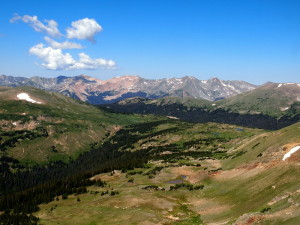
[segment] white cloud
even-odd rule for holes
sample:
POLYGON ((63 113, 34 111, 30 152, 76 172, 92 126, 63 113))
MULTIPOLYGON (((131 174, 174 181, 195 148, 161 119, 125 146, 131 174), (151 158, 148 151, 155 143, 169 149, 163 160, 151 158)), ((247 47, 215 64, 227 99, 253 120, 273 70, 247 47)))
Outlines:
POLYGON ((93 19, 86 18, 72 22, 70 27, 66 29, 66 34, 64 35, 59 32, 57 22, 53 20, 45 20, 42 22, 35 16, 26 15, 22 16, 15 14, 13 18, 10 19, 11 24, 20 20, 28 24, 36 31, 45 33, 52 37, 45 36, 44 38, 49 46, 45 45, 41 43, 34 46, 29 49, 29 53, 38 57, 42 61, 41 66, 50 70, 60 70, 91 69, 91 70, 107 68, 108 69, 114 69, 116 64, 114 61, 100 58, 93 59, 88 55, 82 52, 78 54, 78 60, 73 58, 73 56, 69 53, 64 53, 62 49, 82 49, 83 47, 81 44, 69 41, 59 42, 55 40, 55 37, 59 37, 63 36, 69 39, 85 39, 90 41, 94 41, 94 37, 98 32, 102 31, 102 27, 93 19))
POLYGON ((66 30, 67 34, 67 38, 71 39, 75 38, 80 39, 87 39, 91 41, 94 41, 94 35, 99 32, 103 30, 102 27, 93 19, 85 18, 71 23, 72 27, 67 28, 66 30))
POLYGON ((44 38, 51 47, 58 49, 82 49, 83 47, 83 46, 77 43, 67 41, 63 42, 58 42, 46 36, 45 38, 44 36, 44 38))
POLYGON ((47 47, 43 45, 45 44, 40 43, 30 48, 29 52, 31 53, 29 54, 35 55, 43 61, 42 66, 47 69, 54 70, 63 70, 68 68, 76 63, 76 62, 73 58, 69 53, 63 54, 61 49, 55 49, 51 47, 47 47))
POLYGON ((93 59, 88 56, 87 54, 83 53, 79 53, 79 61, 77 61, 74 65, 69 68, 72 69, 96 69, 101 67, 110 68, 114 68, 115 64, 116 65, 114 61, 110 60, 106 60, 101 58, 97 59, 93 59))
POLYGON ((54 70, 58 70, 81 69, 90 69, 111 68, 115 68, 115 62, 111 60, 107 60, 99 58, 100 59, 93 59, 84 53, 80 53, 78 61, 74 59, 69 53, 63 53, 61 49, 55 49, 51 47, 47 47, 42 43, 34 46, 29 50, 30 54, 35 55, 43 61, 42 66, 47 69, 54 70))
POLYGON ((13 18, 10 19, 11 24, 12 23, 16 21, 21 20, 24 22, 29 24, 35 31, 40 32, 44 32, 53 37, 55 37, 62 36, 57 27, 59 27, 58 26, 57 22, 53 20, 43 20, 47 23, 45 24, 40 21, 39 21, 37 16, 30 16, 28 15, 20 16, 17 14, 15 14, 13 18))
POLYGON ((14 15, 10 20, 11 23, 13 23, 18 20, 22 20, 22 17, 17 14, 14 14, 14 15))

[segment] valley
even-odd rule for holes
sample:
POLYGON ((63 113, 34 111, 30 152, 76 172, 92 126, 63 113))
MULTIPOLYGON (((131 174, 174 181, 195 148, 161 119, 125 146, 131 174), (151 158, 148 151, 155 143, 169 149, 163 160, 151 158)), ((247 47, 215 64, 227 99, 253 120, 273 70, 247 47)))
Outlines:
MULTIPOLYGON (((102 179, 107 184, 103 187, 91 186, 87 187, 87 193, 69 196, 64 200, 59 196, 58 200, 40 206, 41 210, 37 214, 43 224, 101 224, 100 220, 106 224, 249 224, 295 224, 299 217, 300 211, 298 201, 300 194, 298 182, 299 154, 295 153, 286 161, 282 160, 284 155, 291 147, 300 141, 299 137, 295 133, 300 129, 299 124, 274 132, 257 131, 247 128, 242 131, 233 126, 224 125, 220 127, 222 131, 219 135, 228 138, 225 140, 213 141, 218 148, 222 148, 224 152, 205 155, 200 149, 208 145, 195 144, 190 149, 175 155, 172 150, 162 147, 172 143, 179 146, 184 138, 183 146, 195 139, 205 140, 209 136, 216 140, 213 132, 220 131, 215 124, 200 125, 182 124, 178 122, 160 124, 159 129, 164 128, 160 134, 152 137, 153 141, 148 143, 153 148, 163 149, 158 156, 155 152, 144 167, 127 170, 115 170, 93 176, 92 180, 102 179), (182 127, 179 131, 172 132, 173 141, 169 139, 168 127, 174 125, 182 127), (184 136, 183 129, 187 132, 194 135, 184 136), (199 151, 196 155, 190 150, 199 151)), ((134 147, 130 147, 126 150, 137 151, 141 146, 132 143, 134 147)), ((138 144, 144 140, 141 134, 138 144)))
MULTIPOLYGON (((2 224, 107 224, 159 224, 163 225, 186 224, 293 224, 299 220, 300 213, 298 201, 300 194, 298 182, 299 178, 299 153, 297 148, 300 144, 299 132, 300 124, 296 123, 273 131, 238 125, 203 121, 199 123, 182 121, 170 110, 167 116, 144 113, 146 115, 115 112, 113 107, 98 107, 70 98, 58 93, 45 91, 30 87, 2 87, 0 96, 1 112, 1 188, 0 207, 2 224)), ((151 100, 162 106, 175 104, 191 104, 209 108, 211 104, 195 99, 178 99, 169 97, 156 100, 151 100)), ((226 99, 212 104, 225 104, 231 100, 226 99)), ((137 99, 129 99, 124 102, 135 102, 137 99)), ((182 108, 178 112, 190 114, 182 108)), ((294 116, 300 115, 294 110, 294 116)), ((293 99, 288 104, 295 104, 293 99)), ((171 108, 164 108, 165 113, 171 108)))

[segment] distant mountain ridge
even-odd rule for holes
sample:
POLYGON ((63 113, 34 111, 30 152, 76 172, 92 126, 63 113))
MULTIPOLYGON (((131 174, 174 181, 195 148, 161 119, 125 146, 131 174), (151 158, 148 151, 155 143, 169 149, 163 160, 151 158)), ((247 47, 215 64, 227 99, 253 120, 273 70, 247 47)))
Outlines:
POLYGON ((0 75, 0 86, 9 86, 13 87, 22 86, 30 86, 46 90, 58 92, 71 97, 94 104, 113 103, 131 97, 143 97, 155 99, 167 96, 182 97, 188 97, 205 99, 211 101, 226 98, 255 89, 258 86, 242 81, 226 81, 215 78, 207 80, 200 80, 194 77, 188 76, 180 78, 167 78, 155 80, 142 78, 138 76, 125 76, 117 77, 107 80, 102 80, 85 75, 71 77, 61 76, 54 78, 33 77, 29 78, 0 75))
POLYGON ((213 122, 233 124, 243 126, 253 127, 267 129, 279 129, 300 121, 300 84, 294 83, 268 83, 253 90, 231 97, 214 102, 202 99, 189 98, 167 97, 155 99, 132 98, 117 102, 113 104, 106 105, 107 108, 119 112, 132 113, 165 115, 179 118, 184 120, 196 122, 213 122))

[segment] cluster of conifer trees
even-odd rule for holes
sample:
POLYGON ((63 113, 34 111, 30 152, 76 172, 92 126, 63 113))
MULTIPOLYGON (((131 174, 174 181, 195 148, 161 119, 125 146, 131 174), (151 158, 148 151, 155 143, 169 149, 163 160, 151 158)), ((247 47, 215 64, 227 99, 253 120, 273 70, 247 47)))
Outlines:
POLYGON ((15 145, 16 143, 26 139, 32 140, 39 137, 47 137, 48 135, 48 131, 42 128, 37 128, 37 129, 32 131, 28 130, 20 130, 4 132, 0 132, 0 150, 3 151, 7 150, 7 147, 15 147, 15 145), (6 140, 3 139, 3 137, 6 137, 6 140))

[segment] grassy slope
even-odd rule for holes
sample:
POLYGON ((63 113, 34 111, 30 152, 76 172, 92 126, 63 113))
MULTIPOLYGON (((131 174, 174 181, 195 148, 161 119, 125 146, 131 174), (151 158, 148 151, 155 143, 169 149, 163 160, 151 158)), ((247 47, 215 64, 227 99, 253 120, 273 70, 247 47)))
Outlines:
MULTIPOLYGON (((230 197, 226 200, 232 201, 236 201, 235 207, 232 211, 244 209, 244 214, 248 210, 257 212, 263 207, 271 207, 267 214, 258 214, 251 217, 249 214, 245 215, 242 222, 255 218, 262 221, 258 224, 292 224, 300 221, 300 211, 296 203, 300 196, 298 191, 300 187, 299 184, 299 153, 295 153, 292 157, 285 161, 282 161, 283 155, 293 147, 300 144, 299 130, 300 124, 298 123, 283 129, 259 135, 248 140, 232 151, 245 152, 240 156, 233 159, 230 158, 223 161, 223 168, 227 170, 222 174, 216 176, 217 180, 222 180, 222 186, 226 191, 225 198, 230 197), (289 220, 294 222, 287 222, 289 220)), ((221 199, 224 198, 219 193, 213 192, 214 197, 221 199)))
MULTIPOLYGON (((275 132, 264 132, 260 130, 248 129, 241 131, 236 130, 234 126, 211 124, 189 126, 181 122, 161 125, 156 130, 168 129, 173 126, 184 128, 177 131, 171 136, 167 133, 152 137, 151 145, 162 145, 166 143, 176 143, 180 145, 184 142, 201 138, 212 137, 217 133, 229 138, 225 141, 215 145, 225 148, 229 157, 225 159, 204 159, 187 157, 172 163, 167 163, 160 161, 152 161, 147 168, 141 168, 134 171, 127 171, 127 175, 118 171, 114 174, 100 174, 95 177, 108 181, 108 186, 103 188, 89 187, 90 193, 80 195, 81 202, 76 201, 77 197, 71 196, 66 200, 55 201, 41 207, 41 211, 37 213, 44 224, 133 224, 201 224, 200 220, 205 224, 213 223, 220 224, 231 224, 235 222, 239 224, 297 224, 300 220, 300 211, 298 204, 300 197, 299 188, 299 154, 295 153, 291 158, 284 162, 281 157, 292 147, 300 143, 300 139, 298 135, 300 127, 299 123, 275 132), (183 183, 195 185, 205 185, 204 189, 189 191, 185 188, 169 191, 170 186, 174 185, 167 182, 181 179, 183 183), (157 166, 164 166, 162 170, 156 173, 151 180, 146 174, 157 166), (115 196, 101 195, 101 191, 119 190, 120 194, 115 196), (143 190, 146 185, 155 185, 166 190, 143 190), (127 181, 132 178, 133 183, 127 181), (200 168, 195 164, 201 164, 200 168), (260 212, 265 208, 266 212, 260 212), (238 139, 234 138, 238 134, 238 139), (95 190, 100 192, 95 194, 95 190), (181 177, 183 174, 186 178, 181 177)), ((200 151, 207 147, 200 144, 195 147, 200 151)), ((135 149, 142 145, 136 144, 135 149)))
POLYGON ((49 135, 48 137, 37 137, 32 140, 27 138, 23 139, 19 138, 14 147, 7 147, 6 154, 27 163, 44 162, 55 160, 68 160, 69 157, 75 157, 81 152, 87 150, 90 143, 97 142, 112 134, 121 126, 154 119, 147 116, 140 116, 117 114, 119 115, 100 110, 93 106, 53 92, 49 92, 29 87, 22 87, 14 88, 0 87, 0 128, 2 131, 2 143, 8 139, 18 136, 4 136, 3 131, 30 130, 38 133, 37 129, 46 129, 49 135), (22 100, 17 100, 17 94, 26 92, 35 100, 42 102, 42 104, 35 104, 22 100))
POLYGON ((300 123, 295 124, 277 131, 263 133, 263 134, 255 136, 252 138, 247 140, 241 145, 231 151, 242 151, 246 153, 237 158, 232 159, 228 159, 224 161, 224 169, 230 169, 235 168, 247 163, 257 163, 270 162, 274 160, 281 160, 285 152, 292 147, 300 143, 299 131, 300 123))
POLYGON ((230 111, 242 113, 260 113, 272 116, 273 117, 280 117, 283 115, 288 114, 292 115, 296 113, 289 110, 284 109, 286 108, 290 108, 294 103, 298 102, 298 98, 300 90, 300 88, 297 84, 281 85, 273 83, 269 83, 252 91, 251 91, 226 99, 217 102, 216 107, 220 107, 230 111))
POLYGON ((153 100, 150 100, 146 103, 151 104, 164 105, 171 104, 175 104, 173 103, 179 104, 183 104, 184 106, 191 107, 191 106, 196 107, 207 108, 211 108, 211 101, 210 101, 203 99, 198 99, 187 97, 188 98, 170 97, 166 97, 162 98, 153 100))

